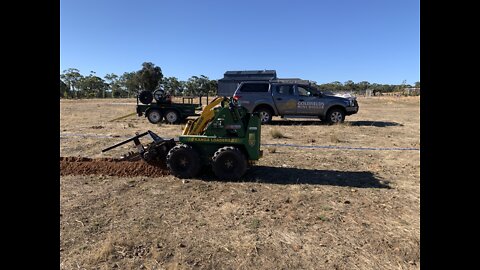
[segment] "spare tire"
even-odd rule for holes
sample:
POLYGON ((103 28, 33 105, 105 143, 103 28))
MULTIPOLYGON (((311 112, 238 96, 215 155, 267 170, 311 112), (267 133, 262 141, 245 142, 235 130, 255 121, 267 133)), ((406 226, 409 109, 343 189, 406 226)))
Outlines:
POLYGON ((153 91, 153 95, 154 99, 158 102, 161 102, 165 97, 165 91, 160 89, 153 91))
POLYGON ((146 105, 151 103, 153 100, 153 94, 150 92, 152 91, 144 90, 142 91, 141 91, 138 97, 141 103, 146 105))

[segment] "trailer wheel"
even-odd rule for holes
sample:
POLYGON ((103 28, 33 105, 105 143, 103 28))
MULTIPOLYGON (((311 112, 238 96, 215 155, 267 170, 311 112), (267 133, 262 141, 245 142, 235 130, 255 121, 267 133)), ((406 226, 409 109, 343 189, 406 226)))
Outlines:
POLYGON ((146 116, 150 123, 155 124, 160 123, 163 117, 160 111, 155 109, 151 109, 153 110, 149 110, 146 116))
POLYGON ((166 159, 167 168, 169 169, 174 176, 181 178, 191 178, 197 175, 201 169, 200 164, 200 159, 198 153, 190 146, 184 144, 180 144, 172 148, 168 153, 166 159))
POLYGON ((180 116, 178 112, 175 110, 167 110, 165 114, 165 118, 166 122, 170 124, 174 124, 178 122, 180 120, 180 116))
POLYGON ((153 95, 150 91, 146 90, 142 90, 144 91, 141 91, 138 97, 141 103, 144 104, 148 105, 149 104, 153 101, 153 95))
POLYGON ((237 180, 241 178, 244 174, 247 168, 247 162, 245 157, 243 153, 237 148, 229 146, 220 148, 216 151, 212 159, 212 167, 213 171, 218 178, 228 180, 237 180))

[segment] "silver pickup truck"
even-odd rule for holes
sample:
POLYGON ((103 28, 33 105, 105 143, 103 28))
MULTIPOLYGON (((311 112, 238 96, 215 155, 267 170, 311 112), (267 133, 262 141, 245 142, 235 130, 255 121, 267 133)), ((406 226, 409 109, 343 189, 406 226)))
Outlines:
POLYGON ((311 85, 298 83, 272 82, 260 82, 242 82, 237 88, 233 97, 241 105, 248 109, 249 112, 258 112, 263 125, 272 121, 272 116, 291 117, 293 118, 298 117, 306 118, 317 117, 321 120, 330 123, 340 123, 344 121, 346 115, 351 115, 357 113, 359 109, 358 103, 355 97, 346 98, 324 94, 311 85))

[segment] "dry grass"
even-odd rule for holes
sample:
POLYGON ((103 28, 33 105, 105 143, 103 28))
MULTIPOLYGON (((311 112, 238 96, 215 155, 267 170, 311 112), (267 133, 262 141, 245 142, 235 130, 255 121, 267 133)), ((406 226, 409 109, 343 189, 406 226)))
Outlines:
POLYGON ((110 255, 112 255, 115 250, 114 246, 116 239, 116 237, 109 235, 105 241, 100 245, 99 249, 94 252, 92 256, 92 261, 93 263, 97 263, 101 261, 104 261, 108 259, 110 255))
POLYGON ((250 228, 253 229, 258 229, 260 227, 261 221, 258 219, 254 219, 251 221, 250 228))
POLYGON ((338 143, 342 142, 337 136, 336 134, 331 134, 330 137, 330 142, 334 143, 338 143))
POLYGON ((278 139, 285 138, 287 137, 283 135, 283 133, 276 129, 272 129, 271 131, 270 129, 270 134, 272 137, 273 138, 278 139))

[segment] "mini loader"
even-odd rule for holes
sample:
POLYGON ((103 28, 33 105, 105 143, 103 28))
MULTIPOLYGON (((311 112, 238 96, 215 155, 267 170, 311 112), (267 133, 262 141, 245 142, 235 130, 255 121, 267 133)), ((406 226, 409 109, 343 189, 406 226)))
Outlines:
POLYGON ((172 174, 180 178, 191 178, 197 176, 204 167, 211 166, 214 173, 219 179, 236 180, 243 176, 249 165, 253 165, 262 155, 260 148, 261 122, 257 114, 250 114, 245 108, 238 105, 235 100, 225 97, 218 97, 208 104, 197 119, 188 121, 178 141, 171 139, 163 139, 150 130, 103 150, 105 152, 124 144, 133 141, 139 153, 131 153, 131 156, 136 156, 155 166, 166 165, 172 174), (150 134, 153 142, 147 146, 142 145, 139 138, 150 134))

